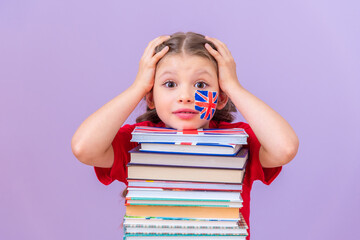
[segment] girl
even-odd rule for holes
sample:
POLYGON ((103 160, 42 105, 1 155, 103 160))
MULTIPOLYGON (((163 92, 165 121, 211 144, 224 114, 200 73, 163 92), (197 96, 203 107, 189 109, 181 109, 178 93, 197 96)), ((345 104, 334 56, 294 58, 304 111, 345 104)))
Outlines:
POLYGON ((237 78, 235 62, 226 45, 217 39, 190 32, 185 33, 179 32, 169 36, 160 36, 149 43, 140 61, 138 73, 134 82, 129 88, 99 109, 85 120, 76 131, 71 142, 72 150, 77 159, 88 165, 94 166, 98 178, 103 184, 107 185, 116 180, 123 182, 127 185, 127 172, 126 165, 131 160, 128 152, 138 144, 130 141, 131 133, 136 126, 145 126, 168 127, 178 129, 217 128, 244 128, 248 135, 249 158, 243 183, 242 197, 244 202, 241 211, 249 227, 250 199, 250 191, 254 180, 259 180, 268 185, 277 177, 283 166, 292 160, 297 153, 299 142, 295 133, 289 124, 277 113, 262 101, 243 88, 237 78), (196 90, 217 91, 219 95, 215 113, 209 120, 203 119, 194 107, 194 94, 196 90), (121 126, 138 104, 145 97, 147 104, 147 112, 136 119, 137 124, 121 126), (231 123, 233 119, 232 113, 237 109, 248 123, 231 123))

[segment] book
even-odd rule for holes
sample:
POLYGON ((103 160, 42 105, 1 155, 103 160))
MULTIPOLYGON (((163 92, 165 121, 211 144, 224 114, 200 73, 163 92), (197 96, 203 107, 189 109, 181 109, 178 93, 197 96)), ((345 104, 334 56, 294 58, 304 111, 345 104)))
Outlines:
POLYGON ((230 235, 226 236, 222 235, 181 235, 183 234, 176 235, 156 234, 125 234, 124 236, 124 240, 144 240, 142 239, 151 240, 209 240, 209 236, 211 240, 246 240, 246 236, 234 236, 230 235))
POLYGON ((140 144, 140 151, 147 152, 159 152, 170 153, 193 154, 197 154, 227 156, 234 156, 239 151, 242 146, 241 144, 230 144, 208 143, 194 142, 190 143, 176 142, 163 142, 159 143, 155 142, 144 142, 140 144))
POLYGON ((233 191, 242 192, 242 184, 230 184, 226 183, 220 184, 216 183, 196 182, 188 182, 170 181, 166 181, 144 180, 134 180, 128 179, 128 187, 134 188, 140 188, 152 190, 160 189, 164 190, 168 190, 173 189, 178 190, 197 191, 195 190, 218 191, 233 191))
POLYGON ((145 164, 131 163, 131 162, 127 164, 128 170, 128 179, 157 180, 189 181, 204 182, 227 183, 237 183, 242 184, 245 170, 245 166, 242 168, 223 168, 203 167, 177 166, 165 165, 145 164))
POLYGON ((208 191, 181 191, 155 190, 151 191, 147 190, 140 190, 136 189, 128 188, 128 192, 126 196, 126 200, 146 200, 150 199, 155 200, 166 200, 199 201, 219 201, 238 202, 242 202, 242 198, 240 192, 220 192, 208 191))
POLYGON ((125 201, 125 206, 132 205, 136 205, 157 206, 183 206, 190 207, 188 206, 195 207, 231 207, 240 208, 243 206, 241 202, 218 201, 204 201, 206 200, 199 201, 195 201, 183 200, 183 201, 170 199, 158 200, 151 199, 137 200, 130 199, 125 201))
POLYGON ((248 157, 248 148, 243 148, 234 156, 228 156, 206 155, 187 155, 174 153, 172 154, 159 152, 155 153, 144 152, 139 150, 141 146, 138 146, 129 151, 131 158, 131 163, 146 164, 166 165, 179 166, 205 167, 228 168, 243 168, 248 157))
POLYGON ((194 142, 211 143, 222 143, 229 144, 227 143, 238 144, 247 144, 247 139, 248 135, 243 128, 217 129, 205 129, 179 130, 174 129, 170 128, 164 128, 144 126, 136 126, 132 133, 132 142, 138 142, 142 143, 147 142, 186 142, 190 143, 194 142))
POLYGON ((190 207, 168 206, 154 206, 132 205, 127 205, 126 208, 126 215, 131 216, 149 216, 168 217, 172 217, 205 218, 222 218, 226 219, 227 218, 231 219, 239 217, 239 208, 214 207, 190 207))
POLYGON ((241 213, 239 213, 239 218, 232 220, 207 219, 187 218, 186 219, 182 218, 170 218, 154 217, 148 218, 139 216, 133 217, 128 216, 124 215, 124 224, 123 222, 124 227, 133 227, 138 226, 149 227, 182 228, 182 227, 193 228, 220 228, 227 229, 238 228, 247 229, 248 227, 241 213))
POLYGON ((194 234, 221 235, 233 235, 248 236, 247 231, 246 229, 236 228, 220 229, 208 228, 191 228, 181 227, 177 228, 155 227, 138 227, 134 226, 136 227, 126 227, 126 233, 133 234, 183 234, 185 235, 194 234))

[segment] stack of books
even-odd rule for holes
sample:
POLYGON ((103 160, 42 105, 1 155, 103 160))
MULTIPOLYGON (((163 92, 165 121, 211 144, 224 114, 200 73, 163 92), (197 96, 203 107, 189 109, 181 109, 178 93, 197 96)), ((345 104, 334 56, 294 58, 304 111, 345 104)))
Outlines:
POLYGON ((227 129, 201 129, 180 131, 168 128, 144 127, 136 127, 132 133, 132 141, 141 143, 130 151, 131 159, 128 165, 128 192, 126 196, 126 213, 124 219, 124 239, 128 240, 177 239, 233 239, 239 240, 246 239, 248 227, 239 210, 242 206, 242 200, 241 195, 243 178, 248 157, 248 149, 243 147, 247 142, 248 136, 244 130, 239 128, 227 129))

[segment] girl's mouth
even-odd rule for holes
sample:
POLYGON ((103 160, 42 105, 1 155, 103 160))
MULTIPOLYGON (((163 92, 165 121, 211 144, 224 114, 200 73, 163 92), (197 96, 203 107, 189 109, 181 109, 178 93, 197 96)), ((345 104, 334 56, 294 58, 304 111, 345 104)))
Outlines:
POLYGON ((182 119, 190 119, 196 116, 199 112, 196 111, 191 109, 179 109, 173 112, 173 114, 174 114, 178 117, 182 119))

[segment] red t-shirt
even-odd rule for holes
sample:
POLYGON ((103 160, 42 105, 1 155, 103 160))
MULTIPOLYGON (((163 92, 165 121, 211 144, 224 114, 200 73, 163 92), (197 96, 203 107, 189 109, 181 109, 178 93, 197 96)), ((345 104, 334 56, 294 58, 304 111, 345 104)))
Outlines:
MULTIPOLYGON (((210 121, 209 128, 243 128, 249 136, 248 138, 249 158, 246 167, 243 185, 243 189, 241 195, 243 199, 243 206, 240 211, 249 227, 248 231, 249 233, 247 240, 250 239, 250 224, 249 220, 250 214, 250 193, 252 186, 254 180, 259 180, 268 185, 276 178, 283 167, 269 168, 263 168, 260 163, 259 158, 260 143, 252 130, 248 124, 243 122, 233 123, 210 121)), ((130 154, 127 152, 139 144, 135 142, 129 142, 132 136, 131 133, 136 126, 143 126, 166 127, 162 122, 155 124, 149 121, 145 121, 131 125, 127 124, 120 128, 113 141, 112 144, 114 151, 114 162, 112 168, 106 168, 94 167, 98 178, 103 184, 108 185, 116 180, 123 182, 128 186, 127 177, 127 165, 130 161, 130 154)))

